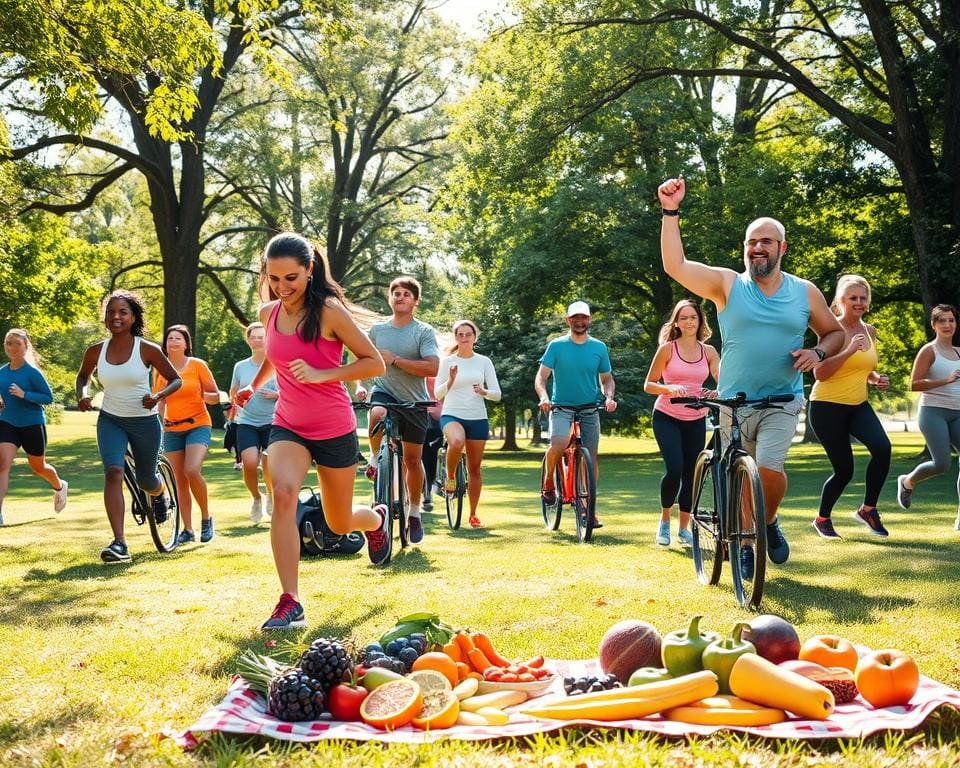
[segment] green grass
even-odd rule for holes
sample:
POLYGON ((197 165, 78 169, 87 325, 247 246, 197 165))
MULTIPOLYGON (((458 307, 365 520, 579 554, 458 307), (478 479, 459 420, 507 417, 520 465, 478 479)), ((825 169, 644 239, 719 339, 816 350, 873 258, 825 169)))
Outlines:
MULTIPOLYGON (((51 428, 50 458, 71 484, 70 505, 60 517, 52 513, 52 493, 18 459, 3 510, 7 525, 0 532, 0 766, 91 766, 127 760, 135 766, 446 765, 727 765, 740 761, 766 765, 958 765, 960 716, 949 710, 929 720, 925 730, 849 743, 782 743, 728 736, 686 741, 615 732, 577 731, 529 741, 385 748, 380 745, 326 744, 305 748, 255 740, 217 738, 192 755, 157 734, 182 731, 223 696, 236 657, 243 648, 264 648, 259 627, 279 595, 266 530, 249 526, 247 494, 225 451, 215 447, 205 467, 218 534, 210 545, 190 545, 164 557, 155 552, 146 529, 128 526, 133 564, 108 567, 99 563, 98 551, 110 540, 101 498, 102 482, 90 415, 67 413, 64 424, 51 428)), ((687 551, 655 547, 660 462, 652 442, 617 440, 604 442, 600 510, 605 525, 592 545, 577 545, 569 516, 556 534, 543 531, 536 494, 538 453, 487 454, 481 516, 487 528, 450 532, 439 515, 426 515, 426 545, 400 553, 387 569, 374 569, 363 556, 305 562, 301 569, 301 594, 310 624, 306 637, 352 634, 363 641, 376 637, 403 613, 431 609, 456 626, 482 627, 509 656, 593 657, 605 628, 623 618, 641 618, 666 632, 686 624, 692 613, 703 613, 705 627, 724 631, 748 615, 735 606, 727 571, 716 589, 698 586, 687 551)), ((827 464, 816 446, 796 446, 789 457, 790 489, 781 518, 793 551, 788 565, 769 569, 763 608, 796 623, 802 637, 831 631, 872 647, 898 647, 916 656, 924 674, 960 688, 957 533, 952 530, 956 504, 953 473, 921 485, 909 515, 893 503, 894 476, 910 466, 921 444, 917 435, 897 435, 891 477, 880 504, 891 539, 878 541, 849 518, 862 490, 863 457, 858 457, 858 478, 835 512, 843 542, 820 541, 809 526, 827 464)), ((357 490, 367 492, 367 481, 358 477, 357 490)))

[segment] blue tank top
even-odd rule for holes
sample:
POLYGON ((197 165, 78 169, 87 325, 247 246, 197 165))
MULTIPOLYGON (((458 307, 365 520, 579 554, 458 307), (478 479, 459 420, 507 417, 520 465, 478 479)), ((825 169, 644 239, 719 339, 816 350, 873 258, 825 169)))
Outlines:
POLYGON ((734 397, 740 390, 753 398, 779 394, 803 395, 802 374, 793 367, 795 361, 789 352, 802 348, 810 314, 806 288, 802 280, 783 272, 783 281, 774 296, 766 297, 747 273, 740 273, 734 281, 724 309, 717 315, 723 341, 718 385, 720 398, 734 397))

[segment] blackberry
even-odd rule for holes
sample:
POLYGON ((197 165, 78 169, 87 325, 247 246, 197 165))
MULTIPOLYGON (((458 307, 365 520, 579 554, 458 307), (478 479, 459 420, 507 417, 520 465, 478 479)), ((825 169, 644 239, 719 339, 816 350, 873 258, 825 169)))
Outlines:
POLYGON ((313 641, 301 657, 298 666, 308 675, 321 683, 325 693, 336 684, 349 680, 353 671, 353 663, 343 644, 338 640, 330 638, 318 638, 313 641))
POLYGON ((268 712, 281 720, 292 722, 307 721, 319 719, 323 711, 325 700, 323 684, 301 669, 294 668, 273 677, 270 682, 268 690, 267 703, 268 712))
POLYGON ((575 696, 584 693, 591 692, 597 692, 622 687, 615 675, 609 674, 600 677, 594 676, 570 677, 565 677, 563 681, 563 686, 565 693, 569 696, 575 696))

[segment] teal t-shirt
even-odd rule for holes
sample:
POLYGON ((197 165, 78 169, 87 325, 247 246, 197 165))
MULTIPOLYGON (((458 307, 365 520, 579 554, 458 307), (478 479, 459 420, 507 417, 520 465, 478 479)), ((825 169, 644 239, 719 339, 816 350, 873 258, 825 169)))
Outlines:
POLYGON ((45 424, 43 406, 53 402, 53 394, 43 374, 36 368, 25 361, 18 369, 13 370, 8 363, 0 367, 0 393, 5 407, 0 413, 0 419, 15 427, 24 427, 45 424), (18 397, 9 392, 11 384, 17 384, 24 392, 24 397, 18 397))
MULTIPOLYGON (((275 409, 277 401, 264 398, 257 391, 252 395, 244 406, 238 410, 238 414, 235 419, 236 423, 257 427, 272 424, 275 409)), ((246 386, 251 382, 258 371, 260 366, 254 362, 252 358, 248 358, 235 364, 232 375, 231 388, 238 390, 246 386)), ((277 392, 276 379, 272 377, 260 389, 272 392, 277 392)))
POLYGON ((576 343, 568 335, 549 342, 540 363, 552 370, 552 387, 551 402, 556 405, 575 406, 584 405, 597 402, 601 394, 599 375, 611 372, 612 368, 607 348, 603 342, 588 336, 584 343, 576 343))

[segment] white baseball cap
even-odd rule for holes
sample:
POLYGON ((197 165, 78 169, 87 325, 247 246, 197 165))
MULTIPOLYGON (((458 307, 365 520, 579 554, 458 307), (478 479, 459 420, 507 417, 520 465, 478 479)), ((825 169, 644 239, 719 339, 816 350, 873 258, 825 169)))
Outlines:
POLYGON ((590 317, 591 313, 589 305, 583 301, 575 301, 568 306, 566 316, 567 318, 577 315, 584 315, 590 317))

